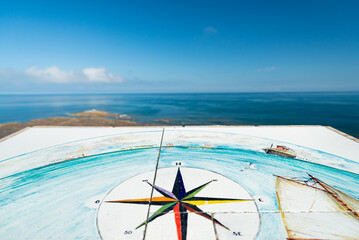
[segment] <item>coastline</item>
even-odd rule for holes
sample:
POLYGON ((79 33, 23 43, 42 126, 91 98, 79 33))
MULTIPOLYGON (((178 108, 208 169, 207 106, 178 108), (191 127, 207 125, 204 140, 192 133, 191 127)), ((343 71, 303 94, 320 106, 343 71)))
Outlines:
POLYGON ((152 126, 163 125, 170 122, 170 120, 158 120, 162 124, 150 123, 138 123, 130 119, 132 118, 124 114, 109 113, 104 111, 94 110, 91 110, 78 113, 72 113, 66 114, 71 117, 56 117, 36 119, 26 122, 22 123, 16 122, 4 123, 0 124, 0 140, 10 135, 28 127, 41 126, 87 126, 91 127, 98 126, 110 127, 127 126, 152 126))
MULTIPOLYGON (((0 124, 12 123, 12 127, 16 127, 13 123, 25 123, 37 119, 44 119, 56 117, 90 117, 94 117, 94 112, 98 111, 97 117, 103 117, 109 119, 129 120, 136 122, 136 125, 184 125, 188 126, 211 125, 235 126, 244 125, 315 125, 330 126, 359 139, 359 127, 357 123, 359 104, 359 92, 351 93, 305 93, 262 93, 186 94, 100 94, 50 95, 0 95, 0 124)), ((111 126, 111 123, 103 123, 104 126, 111 126)), ((50 122, 43 125, 54 124, 50 122)), ((100 123, 94 123, 96 127, 100 123)), ((127 123, 118 123, 122 125, 127 123)))
MULTIPOLYGON (((152 126, 174 126, 177 122, 173 120, 164 118, 156 119, 152 122, 135 122, 131 117, 126 114, 112 113, 100 110, 92 109, 81 112, 73 113, 66 113, 67 117, 62 116, 34 119, 27 122, 18 122, 0 123, 0 141, 6 139, 12 135, 22 131, 30 127, 42 126, 51 127, 111 127, 152 126)), ((331 126, 323 126, 328 129, 349 139, 355 142, 359 142, 358 137, 339 130, 331 126)), ((316 126, 314 125, 251 125, 245 124, 237 125, 227 124, 219 124, 222 126, 290 126, 316 126)), ((207 124, 194 124, 188 123, 185 125, 194 126, 211 126, 207 124)), ((320 127, 324 125, 316 125, 320 127)), ((183 121, 181 126, 184 126, 183 121)))
MULTIPOLYGON (((42 126, 110 126, 114 127, 119 126, 133 126, 138 125, 136 122, 128 120, 111 119, 105 118, 84 118, 62 117, 52 117, 54 118, 42 119, 36 119, 28 122, 22 123, 15 122, 11 123, 0 124, 0 139, 27 127, 42 126)), ((156 124, 141 124, 141 126, 150 126, 156 124)))

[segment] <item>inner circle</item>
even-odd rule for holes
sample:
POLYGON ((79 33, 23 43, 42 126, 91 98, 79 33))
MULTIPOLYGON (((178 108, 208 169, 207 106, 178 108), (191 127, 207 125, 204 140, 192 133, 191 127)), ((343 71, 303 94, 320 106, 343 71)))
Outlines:
MULTIPOLYGON (((259 229, 260 219, 256 204, 247 190, 232 180, 220 174, 205 170, 194 168, 178 168, 174 167, 158 169, 146 233, 146 239, 215 239, 215 231, 220 239, 238 239, 238 234, 250 240, 255 237, 259 229)), ((97 220, 98 231, 104 240, 118 239, 139 239, 143 237, 152 186, 154 171, 150 171, 133 177, 121 183, 111 190, 102 201, 98 211, 97 220)))

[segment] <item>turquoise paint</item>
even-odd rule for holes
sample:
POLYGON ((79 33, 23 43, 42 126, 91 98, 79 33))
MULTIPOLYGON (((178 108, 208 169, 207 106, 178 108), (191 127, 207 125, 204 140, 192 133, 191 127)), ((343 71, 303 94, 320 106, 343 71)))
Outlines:
MULTIPOLYGON (((26 239, 99 239, 96 227, 96 215, 98 204, 94 202, 101 199, 114 187, 129 178, 144 172, 154 171, 158 148, 136 149, 81 158, 54 164, 22 172, 0 179, 0 239, 26 239)), ((258 152, 240 149, 211 149, 172 147, 163 149, 159 168, 174 167, 172 162, 179 161, 185 162, 185 167, 201 168, 222 174, 242 185, 255 198, 259 196, 264 199, 264 203, 258 203, 258 207, 261 214, 262 223, 257 239, 286 239, 285 231, 279 214, 269 212, 278 210, 275 193, 274 174, 295 177, 305 177, 307 172, 354 197, 359 198, 359 175, 334 168, 303 161, 268 155, 258 152), (244 170, 250 163, 254 163, 257 170, 244 170)))

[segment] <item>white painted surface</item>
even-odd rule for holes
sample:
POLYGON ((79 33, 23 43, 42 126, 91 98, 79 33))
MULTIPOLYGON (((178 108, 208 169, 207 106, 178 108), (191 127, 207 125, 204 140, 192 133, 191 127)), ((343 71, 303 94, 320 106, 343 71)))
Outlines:
MULTIPOLYGON (((97 200, 103 199, 115 186, 138 174, 144 174, 145 170, 152 171, 157 155, 157 148, 149 149, 150 154, 136 156, 131 154, 127 157, 121 152, 136 147, 159 145, 162 127, 124 127, 120 128, 102 127, 39 127, 26 130, 0 143, 0 177, 2 181, 3 199, 9 202, 0 209, 1 222, 5 223, 0 239, 20 239, 24 234, 32 239, 48 239, 52 237, 58 239, 97 239, 98 234, 95 227, 97 200), (60 164, 25 172, 24 171, 83 155, 94 156, 68 164, 60 164), (115 154, 95 155, 113 151, 115 154), (111 161, 101 161, 112 155, 111 161)), ((215 147, 239 150, 238 154, 222 156, 222 149, 206 149, 198 155, 185 155, 188 161, 180 154, 185 154, 188 148, 164 148, 163 156, 167 156, 168 162, 162 161, 163 166, 172 166, 177 161, 185 161, 185 167, 192 165, 202 166, 208 170, 220 173, 238 183, 231 185, 227 184, 215 187, 215 193, 223 197, 233 197, 232 192, 227 195, 225 191, 242 187, 255 199, 260 212, 267 213, 262 215, 258 239, 286 239, 284 227, 276 205, 275 194, 274 175, 296 176, 300 174, 305 177, 307 168, 300 168, 302 164, 318 172, 323 171, 323 180, 329 180, 345 192, 358 198, 357 185, 354 174, 345 173, 321 166, 315 166, 295 160, 299 166, 291 165, 293 159, 280 159, 279 164, 272 168, 272 160, 278 157, 265 156, 261 147, 282 143, 295 149, 298 155, 305 157, 307 161, 344 169, 359 174, 359 164, 341 158, 319 152, 319 150, 358 161, 358 143, 324 127, 294 127, 290 126, 276 127, 229 127, 206 126, 204 127, 166 127, 163 146, 215 147), (254 157, 256 164, 252 164, 241 153, 254 157)), ((219 239, 230 239, 226 234, 233 236, 233 232, 242 232, 242 227, 249 229, 258 224, 256 211, 244 212, 240 209, 246 205, 238 203, 237 212, 232 212, 228 209, 222 209, 230 205, 210 205, 204 210, 215 212, 215 216, 225 225, 230 225, 235 222, 249 220, 238 229, 233 227, 230 232, 217 228, 219 239)), ((166 227, 166 232, 150 232, 157 228, 149 228, 148 234, 155 239, 167 239, 175 232, 174 215, 170 213, 157 220, 159 229, 166 227)), ((195 224, 188 228, 194 239, 202 239, 203 235, 212 230, 210 224, 199 216, 193 214, 188 218, 195 224), (199 225, 203 226, 200 230, 191 228, 199 225)), ((205 175, 196 173, 186 176, 183 170, 184 177, 189 189, 203 183, 205 175)), ((174 181, 162 181, 159 173, 158 185, 170 190, 174 181)), ((118 197, 141 197, 149 195, 148 189, 138 192, 128 187, 131 192, 139 195, 118 197)), ((135 228, 145 215, 141 213, 132 219, 136 219, 131 226, 135 228)), ((210 197, 212 189, 210 185, 200 193, 210 197)), ((321 213, 321 218, 329 220, 333 216, 331 212, 321 213)), ((257 229, 252 229, 248 234, 254 234, 257 229)), ((233 193, 245 193, 239 189, 233 193)), ((118 226, 125 227, 120 221, 118 226)), ((221 184, 221 180, 212 184, 221 184)), ((104 219, 105 223, 113 220, 104 219)), ((166 169, 160 167, 159 172, 166 169)))
MULTIPOLYGON (((234 133, 286 142, 318 150, 359 162, 359 143, 345 137, 323 126, 260 126, 256 127, 252 126, 197 126, 191 127, 189 126, 184 128, 180 127, 165 127, 166 130, 194 130, 205 131, 234 133)), ((153 131, 161 131, 162 127, 65 127, 33 127, 0 143, 0 161, 12 157, 37 150, 57 145, 84 139, 115 134, 122 134, 134 132, 153 131)), ((158 142, 160 141, 160 134, 155 134, 158 142)))
MULTIPOLYGON (((144 225, 138 229, 134 228, 146 220, 147 205, 141 204, 115 203, 109 203, 105 201, 112 201, 149 198, 151 187, 144 180, 151 180, 154 172, 152 171, 131 178, 115 187, 103 200, 99 209, 97 219, 98 228, 103 240, 119 239, 140 239, 143 235, 144 225)), ((221 239, 238 239, 238 236, 234 235, 233 232, 241 232, 241 239, 254 239, 260 227, 260 219, 255 201, 245 201, 241 202, 235 202, 197 205, 197 207, 206 213, 215 213, 214 217, 231 231, 216 224, 217 233, 221 239)), ((200 197, 225 198, 236 199, 247 199, 252 200, 250 194, 239 184, 219 174, 201 169, 189 168, 181 168, 181 172, 183 179, 185 188, 187 192, 204 184, 215 179, 216 181, 210 183, 195 196, 200 197)), ((172 210, 168 213, 159 217, 148 225, 146 239, 177 239, 177 235, 174 212, 172 210)), ((215 238, 212 221, 187 210, 188 216, 187 239, 202 239, 214 240, 215 238)), ((177 168, 163 168, 158 170, 158 174, 156 180, 156 186, 160 187, 170 192, 174 184, 177 172, 177 168)), ((150 216, 152 216, 161 206, 152 205, 150 216)), ((154 197, 163 197, 163 195, 154 190, 154 197)))

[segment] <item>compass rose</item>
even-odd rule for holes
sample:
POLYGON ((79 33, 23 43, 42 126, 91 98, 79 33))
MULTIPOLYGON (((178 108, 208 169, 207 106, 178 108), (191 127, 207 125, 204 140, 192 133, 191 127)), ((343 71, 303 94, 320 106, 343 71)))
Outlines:
MULTIPOLYGON (((174 214, 178 240, 187 240, 187 230, 188 212, 191 212, 211 221, 225 229, 230 230, 229 228, 213 217, 209 214, 205 212, 199 207, 200 205, 229 203, 253 201, 253 199, 222 198, 212 197, 197 197, 196 195, 213 182, 214 180, 209 181, 186 192, 184 181, 179 167, 173 185, 173 187, 171 192, 160 187, 147 182, 152 187, 163 196, 159 197, 153 197, 151 203, 153 205, 161 206, 154 214, 149 217, 147 222, 148 224, 154 221, 158 218, 172 211, 174 214)), ((105 201, 105 203, 126 204, 133 204, 150 205, 150 198, 142 198, 140 199, 135 199, 115 200, 105 201)), ((140 228, 146 224, 146 219, 136 227, 136 229, 140 228)))

